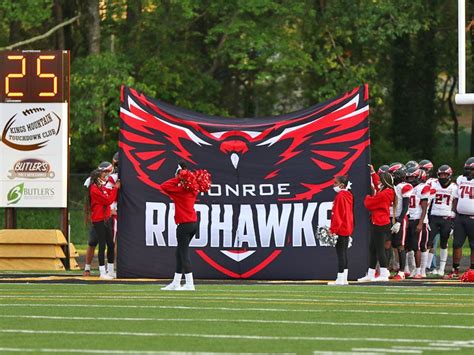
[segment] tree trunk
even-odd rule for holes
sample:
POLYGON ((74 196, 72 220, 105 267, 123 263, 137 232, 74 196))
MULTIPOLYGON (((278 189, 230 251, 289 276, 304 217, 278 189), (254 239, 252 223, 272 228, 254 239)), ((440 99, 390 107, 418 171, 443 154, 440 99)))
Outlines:
MULTIPOLYGON (((469 92, 473 92, 474 82, 474 68, 472 68, 472 63, 474 63, 474 26, 470 25, 470 30, 471 54, 471 67, 470 74, 471 84, 469 92)), ((471 132, 470 153, 470 157, 474 156, 474 109, 471 104, 471 132)), ((469 7, 471 23, 472 24, 474 20, 474 0, 470 0, 469 3, 469 7)))
POLYGON ((99 0, 84 0, 81 4, 83 11, 84 27, 87 45, 89 54, 100 54, 100 43, 101 33, 100 28, 99 5, 99 0))
MULTIPOLYGON (((61 4, 61 0, 55 0, 54 3, 53 11, 55 19, 56 24, 60 24, 64 21, 62 8, 61 4)), ((56 48, 62 50, 66 49, 65 45, 65 41, 64 28, 61 28, 57 30, 56 35, 56 48)))
POLYGON ((453 77, 451 86, 447 100, 448 105, 451 118, 453 122, 453 135, 454 151, 454 155, 456 159, 458 157, 459 147, 459 123, 457 115, 455 109, 453 101, 454 97, 454 90, 456 86, 457 80, 456 82, 456 77, 453 77))
POLYGON ((139 26, 140 17, 142 8, 141 0, 127 0, 126 24, 127 36, 128 39, 125 44, 126 49, 132 50, 136 47, 137 43, 137 34, 139 30, 138 26, 139 26))

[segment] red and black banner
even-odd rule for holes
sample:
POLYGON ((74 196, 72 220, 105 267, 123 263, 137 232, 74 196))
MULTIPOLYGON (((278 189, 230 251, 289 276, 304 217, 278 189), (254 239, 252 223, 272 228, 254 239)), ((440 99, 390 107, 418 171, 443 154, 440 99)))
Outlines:
POLYGON ((328 225, 335 192, 332 188, 333 176, 349 174, 355 199, 355 228, 352 247, 349 251, 349 275, 362 275, 367 266, 368 215, 362 204, 369 187, 368 165, 370 158, 368 87, 361 86, 332 100, 290 114, 274 117, 250 118, 226 118, 209 116, 179 108, 146 96, 124 86, 121 93, 120 158, 120 177, 122 182, 119 203, 118 242, 118 277, 170 278, 175 270, 176 226, 174 222, 174 206, 170 199, 160 191, 160 184, 174 175, 179 160, 186 160, 190 169, 206 169, 211 173, 213 185, 208 193, 198 195, 196 206, 199 222, 198 233, 191 243, 191 255, 194 274, 198 278, 304 279, 333 278, 337 274, 335 248, 320 245, 316 237, 317 225, 328 225))

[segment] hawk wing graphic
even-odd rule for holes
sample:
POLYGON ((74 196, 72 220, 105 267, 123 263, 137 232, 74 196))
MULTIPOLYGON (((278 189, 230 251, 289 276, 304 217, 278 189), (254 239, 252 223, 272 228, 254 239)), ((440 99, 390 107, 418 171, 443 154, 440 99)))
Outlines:
POLYGON ((138 94, 135 90, 122 88, 122 103, 120 114, 123 124, 120 131, 120 139, 119 144, 128 159, 133 165, 140 180, 149 186, 160 189, 159 180, 166 180, 159 176, 164 174, 157 174, 160 169, 170 172, 176 170, 176 161, 182 159, 188 162, 190 166, 198 165, 193 159, 189 147, 193 145, 196 147, 211 146, 213 142, 198 125, 170 116, 149 100, 142 94, 138 94))
POLYGON ((150 99, 132 89, 122 89, 122 105, 120 115, 122 120, 120 145, 127 157, 132 163, 140 180, 150 186, 159 189, 160 175, 158 171, 174 172, 177 159, 184 159, 193 167, 210 169, 214 183, 231 183, 240 184, 260 182, 276 183, 294 180, 295 173, 300 181, 286 197, 279 200, 310 200, 319 192, 331 186, 333 176, 347 174, 353 164, 370 143, 368 121, 367 87, 360 87, 331 101, 287 115, 277 117, 246 119, 229 119, 204 116, 150 99))
POLYGON ((267 136, 258 146, 270 148, 284 147, 279 155, 279 160, 274 164, 275 170, 271 171, 265 178, 271 180, 283 171, 298 171, 301 175, 301 188, 299 192, 295 191, 293 196, 280 199, 281 201, 298 200, 311 200, 314 195, 327 188, 332 186, 334 176, 347 174, 353 164, 370 144, 368 120, 369 108, 367 101, 367 91, 359 88, 344 96, 337 102, 332 102, 314 113, 289 121, 278 131, 267 136))

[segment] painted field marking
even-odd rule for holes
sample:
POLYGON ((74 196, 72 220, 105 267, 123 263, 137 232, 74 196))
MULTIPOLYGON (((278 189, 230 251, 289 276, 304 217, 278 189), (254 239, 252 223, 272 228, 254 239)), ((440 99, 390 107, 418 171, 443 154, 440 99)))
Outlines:
MULTIPOLYGON (((210 310, 233 311, 239 312, 246 311, 280 312, 289 313, 293 312, 298 313, 327 313, 328 309, 299 309, 277 308, 261 308, 249 307, 245 308, 235 307, 216 307, 180 306, 148 305, 114 305, 106 304, 102 305, 78 304, 48 304, 44 303, 36 304, 29 303, 19 304, 20 303, 4 304, 0 303, 0 307, 48 307, 62 307, 97 308, 142 309, 171 309, 194 310, 210 310)), ((388 314, 401 314, 406 315, 407 311, 379 310, 352 310, 338 309, 337 313, 365 313, 388 314)), ((433 315, 448 316, 452 316, 456 317, 461 316, 474 316, 474 313, 465 312, 442 312, 424 311, 416 312, 410 311, 411 314, 433 315)))
POLYGON ((352 348, 352 351, 359 352, 363 352, 364 354, 369 351, 373 352, 386 353, 397 353, 420 354, 424 352, 420 350, 403 350, 387 348, 352 348))
POLYGON ((402 349, 400 350, 407 349, 420 350, 439 351, 455 351, 460 350, 460 348, 455 346, 451 347, 443 346, 444 347, 426 346, 427 347, 421 346, 392 346, 393 349, 402 349))
MULTIPOLYGON (((105 350, 101 349, 70 349, 48 348, 24 348, 0 347, 0 352, 41 352, 50 353, 54 352, 67 353, 87 353, 110 354, 147 354, 151 355, 160 354, 181 355, 185 354, 200 355, 219 355, 230 354, 232 353, 205 352, 187 352, 165 351, 150 351, 128 350, 115 350, 109 349, 105 350)), ((261 353, 240 353, 246 355, 263 354, 261 353)))
MULTIPOLYGON (((339 291, 333 290, 328 287, 327 289, 309 290, 265 290, 262 286, 262 289, 249 290, 244 289, 232 290, 231 293, 271 293, 279 294, 281 293, 297 295, 301 294, 302 297, 306 294, 310 294, 323 293, 318 296, 328 296, 333 294, 352 295, 384 295, 407 296, 441 296, 466 296, 470 297, 474 296, 474 288, 472 293, 451 293, 431 292, 427 294, 426 292, 412 292, 408 293, 406 289, 397 293, 393 288, 389 291, 386 290, 382 292, 356 291, 350 291, 347 287, 345 291, 339 291)), ((161 290, 155 289, 114 289, 114 293, 148 293, 153 294, 161 290)), ((228 289, 204 289, 199 293, 215 293, 230 292, 228 289)), ((22 293, 29 294, 25 291, 16 289, 6 289, 2 288, 0 283, 0 291, 16 291, 16 293, 22 293)), ((51 292, 51 289, 36 289, 27 291, 42 292, 51 292)), ((24 284, 27 286, 31 286, 34 284, 24 284)))
MULTIPOLYGON (((57 320, 91 320, 95 321, 99 320, 104 321, 142 321, 165 322, 206 322, 217 323, 221 322, 230 323, 246 323, 269 324, 284 324, 315 325, 371 327, 393 327, 400 328, 399 324, 380 323, 348 322, 309 321, 291 320, 273 320, 251 319, 235 319, 213 318, 164 318, 142 317, 98 317, 76 316, 55 316, 33 315, 0 315, 0 318, 11 318, 57 320)), ((408 324, 404 323, 402 327, 407 328, 447 329, 453 329, 474 330, 474 326, 454 325, 434 325, 430 324, 426 325, 420 324, 408 324)))
MULTIPOLYGON (((365 337, 324 337, 302 336, 270 336, 248 335, 226 334, 208 334, 186 333, 166 333, 146 332, 98 331, 82 331, 76 330, 72 331, 60 330, 17 329, 0 329, 0 333, 35 334, 57 334, 81 336, 84 335, 99 335, 117 337, 124 336, 147 337, 181 337, 188 338, 190 337, 212 339, 240 339, 271 341, 271 340, 294 341, 327 341, 350 342, 354 341, 369 342, 398 343, 423 343, 430 344, 439 342, 452 343, 450 340, 412 338, 391 338, 365 337)), ((459 340, 455 343, 461 343, 459 340)))
MULTIPOLYGON (((230 297, 220 297, 202 296, 197 292, 195 297, 179 296, 182 292, 177 291, 172 294, 175 296, 164 296, 164 292, 160 292, 153 296, 121 296, 113 295, 114 300, 120 299, 131 300, 154 300, 156 301, 161 299, 184 300, 190 300, 194 301, 199 300, 209 300, 252 301, 257 301, 261 302, 266 301, 288 302, 301 301, 318 304, 322 300, 314 299, 290 298, 240 297, 241 296, 230 297)), ((450 300, 446 302, 429 302, 410 301, 394 301, 372 300, 358 300, 354 303, 360 304, 393 305, 403 305, 444 306, 461 306, 470 307, 474 306, 474 302, 467 302, 463 301, 457 302, 450 300)), ((22 298, 26 299, 30 298, 79 299, 111 299, 111 297, 103 294, 98 295, 90 294, 84 295, 56 294, 54 295, 0 295, 0 299, 3 298, 7 299, 16 298, 14 299, 22 298)), ((349 299, 336 299, 332 298, 330 301, 334 303, 347 303, 349 299)))

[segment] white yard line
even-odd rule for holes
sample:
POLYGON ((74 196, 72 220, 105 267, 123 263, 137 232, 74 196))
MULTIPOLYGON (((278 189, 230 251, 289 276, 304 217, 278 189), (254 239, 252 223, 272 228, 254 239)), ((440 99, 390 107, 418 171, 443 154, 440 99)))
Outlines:
POLYGON ((352 348, 352 351, 362 353, 370 352, 391 353, 397 353, 420 354, 424 352, 420 350, 403 350, 387 348, 352 348))
MULTIPOLYGON (((407 296, 423 296, 427 297, 434 296, 432 297, 441 296, 466 296, 470 297, 474 296, 474 288, 472 293, 460 293, 422 292, 412 292, 408 293, 404 290, 400 292, 394 291, 398 288, 394 288, 389 291, 386 290, 381 292, 357 291, 351 291, 355 288, 346 288, 343 290, 338 291, 328 287, 327 289, 309 290, 266 290, 263 288, 253 290, 239 289, 230 291, 229 289, 211 289, 199 290, 203 293, 223 293, 227 292, 248 294, 249 293, 256 293, 260 294, 265 293, 285 294, 302 295, 307 294, 324 296, 328 296, 333 294, 354 295, 384 295, 407 296)), ((159 289, 114 289, 114 293, 148 293, 153 296, 159 289)), ((26 291, 15 289, 6 289, 2 288, 0 283, 0 291, 28 292, 33 290, 26 291)), ((35 292, 40 291, 50 293, 52 289, 34 289, 35 292)), ((24 284, 30 286, 34 284, 24 284)))
MULTIPOLYGON (((277 308, 231 307, 179 306, 149 305, 123 305, 105 304, 101 305, 95 304, 55 304, 39 303, 41 304, 24 303, 4 304, 0 303, 0 307, 48 307, 46 308, 57 307, 67 308, 71 307, 88 308, 107 308, 130 309, 171 309, 194 310, 202 311, 203 310, 214 310, 244 312, 261 311, 266 312, 301 313, 326 313, 330 312, 339 313, 359 313, 392 314, 401 314, 406 315, 408 311, 380 310, 360 310, 336 309, 332 310, 322 309, 297 309, 277 308)), ((410 314, 430 315, 451 316, 457 317, 460 316, 465 316, 469 317, 474 316, 474 312, 445 312, 423 311, 416 312, 410 311, 410 314)))
POLYGON ((392 349, 401 349, 401 350, 405 349, 420 350, 439 351, 455 351, 460 350, 460 348, 455 346, 451 347, 445 346, 399 346, 392 346, 392 349))
POLYGON ((368 342, 397 343, 415 343, 430 344, 439 342, 452 343, 454 341, 435 339, 405 338, 389 338, 367 337, 327 337, 305 336, 276 336, 225 334, 208 334, 186 333, 168 333, 146 332, 100 331, 82 331, 76 330, 72 331, 60 330, 19 329, 0 329, 0 333, 25 334, 70 335, 79 336, 86 335, 119 337, 123 336, 142 337, 169 337, 188 338, 225 339, 275 341, 326 341, 349 342, 355 341, 368 342))
POLYGON ((173 296, 164 296, 165 292, 160 292, 155 295, 149 296, 119 296, 115 295, 111 296, 102 294, 98 295, 91 294, 83 295, 60 294, 50 295, 0 295, 0 299, 37 298, 68 299, 86 299, 91 300, 95 299, 132 300, 160 300, 164 299, 179 300, 202 300, 243 301, 253 301, 298 302, 318 303, 322 302, 341 303, 371 304, 381 305, 384 304, 393 304, 410 306, 411 305, 423 305, 427 306, 431 305, 450 306, 454 306, 459 305, 467 307, 474 306, 474 302, 459 301, 449 300, 445 302, 441 302, 437 301, 433 302, 429 301, 408 301, 374 300, 357 300, 330 298, 317 299, 299 298, 277 298, 243 297, 236 296, 228 297, 222 297, 202 296, 196 292, 194 297, 181 296, 182 292, 173 292, 173 296))
MULTIPOLYGON (((382 323, 350 322, 307 321, 293 320, 274 320, 252 319, 235 319, 213 318, 166 318, 144 317, 97 317, 75 316, 56 316, 34 315, 0 315, 0 318, 29 319, 62 320, 70 321, 75 320, 110 321, 138 321, 167 322, 186 322, 237 323, 277 324, 319 325, 338 326, 377 327, 393 327, 400 328, 399 324, 382 323)), ((474 326, 452 325, 442 325, 430 324, 426 325, 420 324, 408 324, 404 323, 402 327, 407 328, 447 329, 453 329, 474 330, 474 326)))
MULTIPOLYGON (((234 354, 236 353, 214 352, 187 352, 165 351, 151 351, 129 350, 115 350, 109 349, 105 350, 101 349, 71 349, 49 348, 20 348, 4 347, 0 347, 0 352, 44 352, 49 353, 53 352, 68 353, 87 353, 110 354, 147 354, 151 355, 158 354, 183 355, 181 354, 204 355, 221 355, 234 354)), ((242 354, 248 355, 259 354, 263 353, 239 353, 242 354)), ((292 353, 283 353, 286 354, 294 354, 292 353)), ((282 352, 277 354, 283 354, 282 352)))

